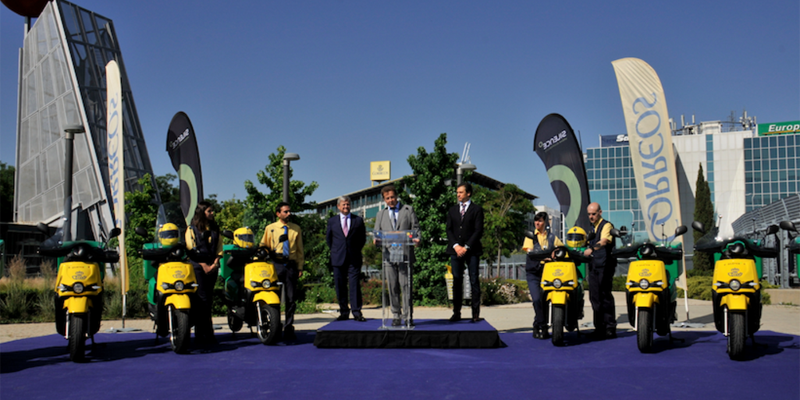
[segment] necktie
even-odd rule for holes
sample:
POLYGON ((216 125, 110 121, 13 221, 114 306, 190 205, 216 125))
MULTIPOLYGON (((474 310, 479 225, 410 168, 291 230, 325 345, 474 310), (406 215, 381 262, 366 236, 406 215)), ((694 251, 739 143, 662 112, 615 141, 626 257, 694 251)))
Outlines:
POLYGON ((460 210, 461 218, 463 219, 466 209, 466 203, 462 203, 461 206, 461 212, 460 210))
POLYGON ((392 210, 391 208, 392 225, 395 230, 397 229, 397 210, 393 208, 392 210))
POLYGON ((289 256, 290 252, 288 236, 288 230, 288 226, 285 225, 284 228, 284 234, 286 234, 287 235, 287 239, 284 243, 283 241, 283 255, 287 257, 289 256))
POLYGON ((342 227, 344 235, 347 236, 348 234, 348 225, 347 227, 348 218, 345 216, 342 220, 342 227))

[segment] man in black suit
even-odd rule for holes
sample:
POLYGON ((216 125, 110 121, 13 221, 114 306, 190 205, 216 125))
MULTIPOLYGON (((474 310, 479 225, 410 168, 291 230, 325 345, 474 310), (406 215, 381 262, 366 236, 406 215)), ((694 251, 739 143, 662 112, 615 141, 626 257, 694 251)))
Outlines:
POLYGON ((352 309, 354 320, 362 322, 366 321, 361 312, 362 304, 362 292, 359 280, 362 263, 362 250, 366 240, 366 228, 362 218, 350 213, 350 198, 342 195, 337 202, 337 207, 341 213, 330 218, 327 224, 326 235, 326 241, 331 251, 331 263, 333 267, 336 296, 337 296, 340 308, 340 315, 337 320, 347 320, 352 309), (348 308, 348 298, 350 303, 348 308))
POLYGON ((463 269, 468 269, 472 299, 472 322, 480 322, 480 304, 481 294, 478 274, 479 258, 482 253, 481 237, 483 233, 484 213, 482 207, 470 201, 473 190, 472 185, 467 182, 458 186, 457 193, 458 204, 452 207, 447 214, 446 228, 448 240, 447 254, 451 254, 451 266, 454 279, 453 286, 453 314, 449 321, 454 322, 461 320, 461 310, 463 295, 463 269))

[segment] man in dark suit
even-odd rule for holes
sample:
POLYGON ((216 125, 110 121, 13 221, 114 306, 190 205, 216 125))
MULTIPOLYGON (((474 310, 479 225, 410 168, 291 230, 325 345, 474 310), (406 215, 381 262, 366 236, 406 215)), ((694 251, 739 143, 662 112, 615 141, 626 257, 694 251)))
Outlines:
POLYGON ((483 208, 470 200, 473 191, 472 184, 465 183, 458 186, 457 191, 457 198, 459 203, 451 208, 447 215, 446 229, 448 240, 447 254, 451 254, 451 266, 454 279, 453 286, 453 314, 449 321, 454 322, 461 320, 461 310, 463 295, 463 277, 464 269, 468 269, 471 290, 472 304, 472 322, 480 322, 480 304, 481 294, 478 274, 479 258, 482 253, 481 239, 483 234, 484 215, 483 208))
POLYGON ((342 195, 337 202, 337 207, 341 213, 332 217, 328 220, 326 232, 326 240, 331 252, 331 263, 333 267, 336 296, 337 296, 340 308, 340 315, 337 320, 347 320, 352 309, 354 320, 362 322, 366 321, 361 312, 362 304, 362 292, 359 280, 362 264, 362 250, 366 240, 366 228, 362 218, 350 213, 350 198, 342 195), (348 298, 350 303, 348 308, 348 298))

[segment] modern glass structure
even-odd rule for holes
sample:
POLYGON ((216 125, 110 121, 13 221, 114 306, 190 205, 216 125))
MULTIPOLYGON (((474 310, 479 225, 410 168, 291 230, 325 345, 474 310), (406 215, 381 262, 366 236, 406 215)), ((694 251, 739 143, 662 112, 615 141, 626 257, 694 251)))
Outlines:
POLYGON ((629 231, 638 232, 646 235, 644 221, 638 201, 638 194, 629 149, 626 141, 621 144, 605 147, 588 149, 586 155, 586 165, 591 201, 599 203, 603 212, 603 218, 613 222, 616 227, 626 226, 629 231))
POLYGON ((76 135, 74 145, 73 186, 73 213, 77 212, 78 229, 91 229, 95 237, 111 229, 113 222, 109 191, 106 140, 106 98, 105 65, 111 60, 116 60, 120 67, 122 79, 123 119, 126 190, 137 189, 138 179, 152 170, 112 21, 66 1, 58 0, 49 3, 26 34, 20 56, 15 200, 15 221, 23 223, 43 222, 57 224, 63 213, 65 149, 63 131, 66 126, 82 125, 86 133, 76 135))
POLYGON ((749 212, 784 198, 800 192, 800 135, 780 135, 748 138, 744 139, 744 172, 746 200, 745 212, 749 212))

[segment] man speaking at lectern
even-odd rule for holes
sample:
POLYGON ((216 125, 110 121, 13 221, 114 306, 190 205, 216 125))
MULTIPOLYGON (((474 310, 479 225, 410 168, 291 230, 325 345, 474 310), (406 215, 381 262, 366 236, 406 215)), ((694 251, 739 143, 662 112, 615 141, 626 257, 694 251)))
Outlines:
MULTIPOLYGON (((414 254, 413 248, 409 249, 408 258, 403 262, 390 262, 389 249, 383 248, 383 265, 388 286, 388 299, 393 316, 392 326, 402 326, 400 296, 402 290, 402 318, 407 321, 409 325, 413 325, 413 312, 411 290, 413 286, 412 275, 408 272, 413 268, 414 254)), ((396 231, 419 230, 419 222, 411 206, 399 203, 395 186, 389 185, 382 189, 381 193, 387 208, 380 211, 376 217, 374 231, 396 231)), ((387 299, 383 298, 383 304, 387 304, 387 299)))

